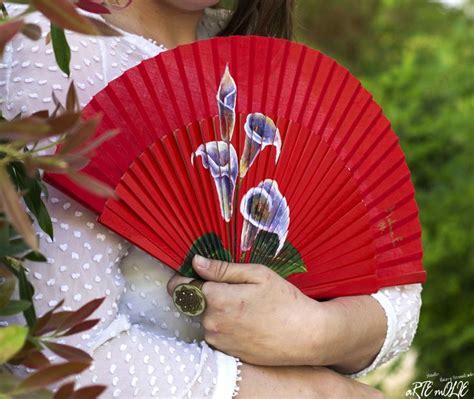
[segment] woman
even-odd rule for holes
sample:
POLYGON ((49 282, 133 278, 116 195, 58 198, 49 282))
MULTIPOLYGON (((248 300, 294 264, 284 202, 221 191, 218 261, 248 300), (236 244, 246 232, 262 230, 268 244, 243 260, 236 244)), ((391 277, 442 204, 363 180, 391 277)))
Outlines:
MULTIPOLYGON (((134 248, 127 255, 125 242, 95 223, 95 216, 51 187, 48 208, 55 224, 56 238, 54 243, 42 234, 41 249, 52 265, 28 264, 36 288, 35 305, 40 315, 55 304, 55 298, 66 298, 65 309, 78 307, 91 299, 104 295, 108 298, 94 316, 101 318, 101 322, 91 333, 70 337, 66 342, 87 349, 95 359, 92 367, 78 378, 77 384, 102 383, 110 386, 103 397, 203 397, 226 398, 236 394, 239 398, 254 397, 370 398, 380 396, 379 392, 332 371, 354 375, 365 374, 409 347, 415 333, 419 315, 421 285, 386 288, 371 296, 340 298, 322 303, 311 300, 264 266, 244 267, 194 258, 193 267, 207 281, 202 288, 209 302, 201 324, 176 312, 166 290, 172 291, 176 285, 189 279, 173 275, 169 269, 134 248), (203 337, 218 350, 212 350, 205 342, 186 343, 203 337)), ((291 1, 241 0, 232 16, 207 7, 215 5, 215 0, 134 0, 127 8, 101 17, 124 34, 119 38, 94 38, 67 31, 67 37, 72 49, 71 78, 75 81, 82 107, 111 80, 139 62, 175 46, 219 34, 255 34, 289 37, 291 30, 291 1)), ((20 111, 25 115, 46 108, 53 109, 51 91, 63 100, 69 80, 56 66, 50 45, 17 36, 6 50, 0 72, 0 84, 3 114, 8 120, 20 111)), ((49 29, 49 22, 37 12, 26 18, 42 26, 43 38, 49 29)), ((24 6, 7 4, 8 12, 13 15, 22 11, 24 6)))

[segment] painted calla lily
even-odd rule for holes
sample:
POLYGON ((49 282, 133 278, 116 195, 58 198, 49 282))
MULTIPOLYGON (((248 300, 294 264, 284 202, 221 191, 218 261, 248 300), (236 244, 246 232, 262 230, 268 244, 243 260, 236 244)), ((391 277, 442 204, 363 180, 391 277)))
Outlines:
POLYGON ((219 115, 222 140, 227 141, 231 141, 235 124, 235 110, 237 94, 237 87, 234 80, 230 74, 228 66, 227 64, 217 92, 217 100, 219 115))
POLYGON ((240 163, 240 177, 243 178, 253 163, 259 152, 269 145, 274 145, 277 152, 275 162, 278 160, 281 148, 281 138, 279 130, 276 126, 272 119, 261 113, 252 113, 248 115, 244 128, 246 135, 244 148, 240 163))
POLYGON ((271 179, 266 179, 248 191, 243 197, 240 206, 240 210, 243 216, 244 220, 241 238, 241 247, 242 251, 248 251, 253 245, 259 231, 264 231, 277 234, 279 239, 279 244, 275 255, 279 253, 282 248, 287 237, 290 219, 289 208, 285 197, 280 193, 277 182, 271 179))
POLYGON ((200 145, 192 155, 191 160, 192 164, 195 156, 201 156, 203 166, 210 171, 214 180, 219 199, 222 217, 228 222, 230 221, 233 209, 233 200, 238 170, 238 159, 237 154, 232 144, 222 141, 214 141, 200 145))

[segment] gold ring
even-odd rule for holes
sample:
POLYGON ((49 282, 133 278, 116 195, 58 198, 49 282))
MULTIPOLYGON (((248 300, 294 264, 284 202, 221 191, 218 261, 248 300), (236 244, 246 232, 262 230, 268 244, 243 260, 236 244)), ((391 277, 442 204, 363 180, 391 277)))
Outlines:
POLYGON ((206 302, 205 297, 202 291, 202 287, 204 284, 203 280, 195 279, 187 283, 180 284, 173 290, 173 301, 177 309, 182 313, 189 316, 197 316, 203 313, 206 307, 206 302))

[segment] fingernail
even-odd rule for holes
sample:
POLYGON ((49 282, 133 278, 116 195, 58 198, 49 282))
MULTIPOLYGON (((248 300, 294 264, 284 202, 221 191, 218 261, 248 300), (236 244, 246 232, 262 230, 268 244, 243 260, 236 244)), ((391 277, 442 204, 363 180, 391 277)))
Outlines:
POLYGON ((204 257, 199 255, 195 255, 195 260, 196 266, 203 269, 207 269, 208 268, 210 263, 208 259, 204 257))

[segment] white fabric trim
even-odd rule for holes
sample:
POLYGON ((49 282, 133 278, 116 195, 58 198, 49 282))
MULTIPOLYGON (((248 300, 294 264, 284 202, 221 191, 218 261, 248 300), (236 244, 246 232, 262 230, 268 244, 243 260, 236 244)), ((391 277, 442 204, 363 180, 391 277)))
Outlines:
POLYGON ((238 360, 234 357, 225 354, 219 351, 215 351, 217 366, 217 379, 213 394, 211 399, 228 399, 232 398, 237 390, 237 383, 240 372, 238 369, 238 360))
POLYGON ((409 284, 405 285, 397 286, 383 288, 371 296, 379 302, 385 312, 387 323, 387 330, 385 340, 380 351, 372 363, 364 369, 349 376, 359 377, 367 374, 395 357, 401 353, 408 350, 416 333, 421 306, 421 294, 422 288, 421 284, 409 284))
POLYGON ((371 296, 378 301, 383 308, 385 312, 387 323, 387 330, 385 339, 382 347, 380 351, 374 360, 369 366, 362 370, 354 374, 349 375, 354 378, 360 377, 367 374, 372 371, 378 367, 381 360, 388 352, 392 346, 396 335, 397 320, 397 316, 395 310, 388 298, 379 292, 378 292, 371 295, 371 296))

